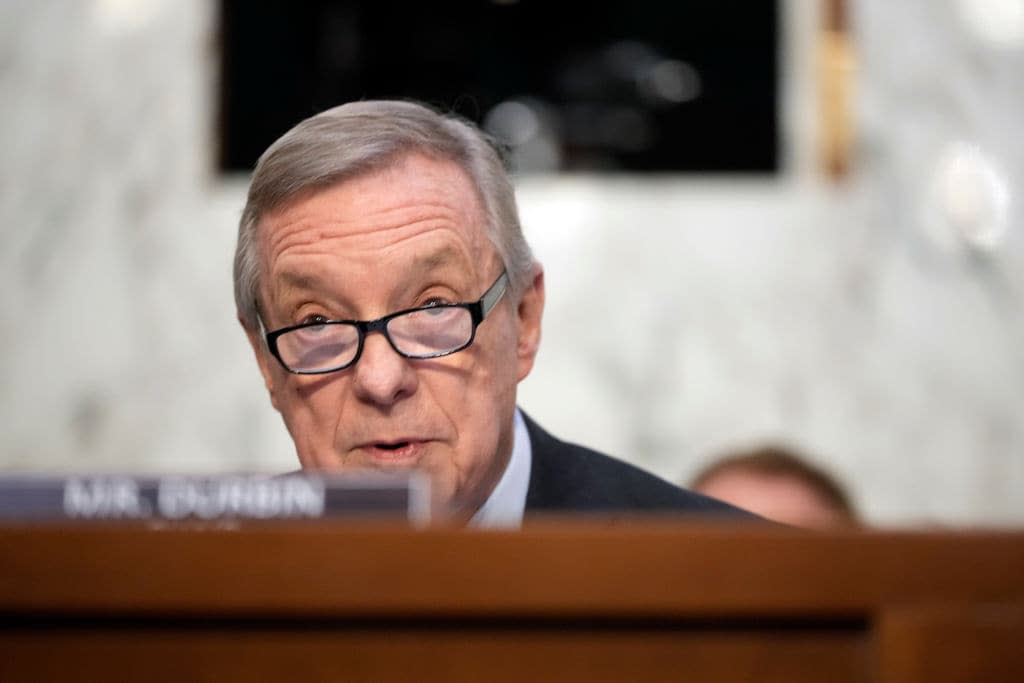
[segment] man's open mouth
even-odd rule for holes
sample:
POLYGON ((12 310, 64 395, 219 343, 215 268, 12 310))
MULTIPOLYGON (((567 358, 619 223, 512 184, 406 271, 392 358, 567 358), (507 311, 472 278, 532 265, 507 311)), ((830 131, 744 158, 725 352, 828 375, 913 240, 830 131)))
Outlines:
POLYGON ((390 443, 391 444, 384 443, 380 443, 374 445, 378 449, 390 451, 396 451, 408 446, 410 442, 406 441, 400 441, 402 442, 390 443))
POLYGON ((376 464, 381 466, 400 465, 405 466, 414 465, 425 453, 426 442, 414 437, 409 437, 404 439, 391 441, 379 441, 367 442, 359 449, 376 464))

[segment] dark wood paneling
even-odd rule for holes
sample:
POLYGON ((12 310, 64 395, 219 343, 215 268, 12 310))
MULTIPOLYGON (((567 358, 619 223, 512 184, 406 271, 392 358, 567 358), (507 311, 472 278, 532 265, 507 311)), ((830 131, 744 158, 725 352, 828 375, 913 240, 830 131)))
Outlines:
POLYGON ((879 680, 883 682, 904 683, 932 683, 937 680, 952 683, 1019 683, 1024 680, 1024 602, 1014 604, 951 604, 902 606, 886 609, 879 625, 879 680))
POLYGON ((235 527, 44 526, 0 529, 0 681, 197 680, 332 680, 787 681, 877 681, 899 683, 1019 680, 1024 629, 1024 533, 813 533, 757 526, 689 525, 660 520, 611 523, 533 523, 521 532, 487 532, 440 528, 419 531, 385 526, 255 524, 235 527))
POLYGON ((779 632, 702 630, 492 629, 339 630, 322 628, 298 632, 287 630, 220 630, 216 629, 137 631, 55 631, 8 634, 4 640, 0 670, 4 681, 68 680, 81 681, 142 680, 151 681, 387 681, 507 681, 514 683, 545 680, 621 683, 625 681, 751 681, 779 683, 807 680, 852 683, 866 681, 863 639, 855 634, 801 630, 779 632))
POLYGON ((844 533, 825 535, 779 529, 703 527, 654 522, 634 525, 542 524, 521 532, 474 532, 450 529, 415 531, 385 527, 256 525, 240 530, 169 528, 158 532, 128 527, 0 529, 0 608, 139 612, 173 610, 177 613, 268 614, 431 614, 439 610, 452 616, 519 614, 671 616, 675 615, 758 616, 773 613, 810 616, 860 614, 896 597, 905 602, 940 598, 967 601, 997 601, 1024 596, 1024 534, 844 533))

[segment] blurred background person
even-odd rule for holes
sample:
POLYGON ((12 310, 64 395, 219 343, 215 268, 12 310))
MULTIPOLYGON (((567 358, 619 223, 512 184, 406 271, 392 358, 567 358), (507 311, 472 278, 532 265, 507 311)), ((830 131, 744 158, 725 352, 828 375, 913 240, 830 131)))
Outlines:
POLYGON ((688 485, 691 489, 747 509, 772 520, 800 527, 816 529, 833 529, 859 526, 858 516, 849 494, 837 479, 793 450, 780 445, 768 445, 725 455, 716 459, 699 472, 688 485))

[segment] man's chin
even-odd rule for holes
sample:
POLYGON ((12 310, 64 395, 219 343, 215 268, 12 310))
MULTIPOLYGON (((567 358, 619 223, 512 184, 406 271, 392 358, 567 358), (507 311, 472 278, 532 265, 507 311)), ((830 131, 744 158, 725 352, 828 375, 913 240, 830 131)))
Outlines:
POLYGON ((448 491, 440 491, 432 489, 431 519, 434 523, 458 525, 463 525, 469 522, 478 509, 479 505, 459 500, 459 498, 448 491))

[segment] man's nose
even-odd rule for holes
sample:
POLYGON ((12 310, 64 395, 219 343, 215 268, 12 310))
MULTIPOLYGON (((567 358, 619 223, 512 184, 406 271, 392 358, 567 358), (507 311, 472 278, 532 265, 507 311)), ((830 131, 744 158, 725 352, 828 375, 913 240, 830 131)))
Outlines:
POLYGON ((411 361, 397 353, 382 333, 371 333, 366 336, 362 353, 354 368, 354 385, 358 396, 362 400, 380 405, 390 405, 415 392, 417 385, 417 375, 411 361))

